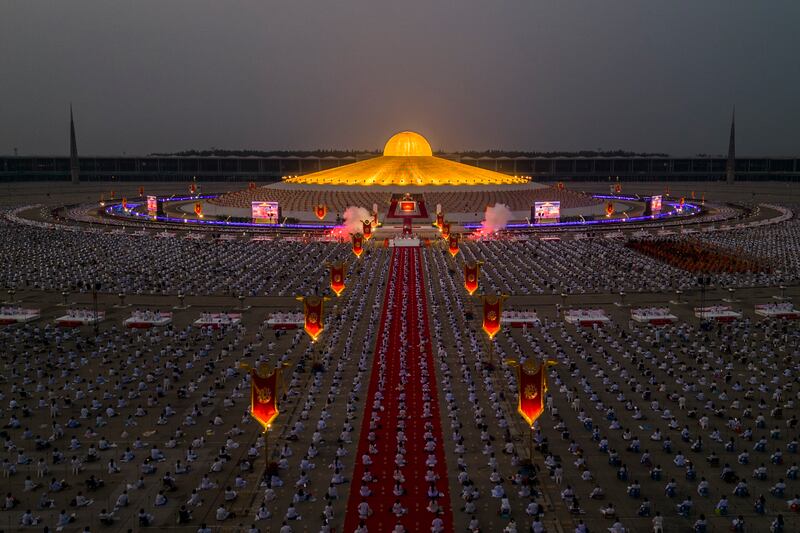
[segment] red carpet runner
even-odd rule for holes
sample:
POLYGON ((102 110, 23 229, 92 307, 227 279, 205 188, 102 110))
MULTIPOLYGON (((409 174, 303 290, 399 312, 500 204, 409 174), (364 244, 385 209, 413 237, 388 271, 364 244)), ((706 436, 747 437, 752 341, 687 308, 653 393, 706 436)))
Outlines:
POLYGON ((395 248, 393 251, 365 409, 345 520, 344 533, 353 533, 363 521, 370 533, 388 533, 399 523, 410 533, 431 531, 432 523, 437 517, 441 520, 442 531, 453 531, 453 523, 432 354, 420 252, 419 248, 395 248), (399 485, 405 492, 400 496, 396 496, 398 473, 405 479, 399 485), (394 513, 396 501, 406 510, 399 517, 394 513), (363 485, 367 486, 371 494, 365 497, 361 495, 363 485), (364 501, 372 512, 364 519, 364 501), (430 508, 430 501, 434 501, 441 509, 430 508), (375 480, 365 482, 365 472, 375 480))

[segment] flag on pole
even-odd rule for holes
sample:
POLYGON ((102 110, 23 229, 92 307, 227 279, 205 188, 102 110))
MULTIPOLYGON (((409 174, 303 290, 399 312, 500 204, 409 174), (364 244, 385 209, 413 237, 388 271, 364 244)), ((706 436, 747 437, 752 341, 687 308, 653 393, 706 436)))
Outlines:
POLYGON ((362 220, 363 231, 363 235, 364 239, 368 241, 372 236, 372 221, 370 220, 364 220, 363 222, 362 220))
POLYGON ((327 205, 323 203, 321 204, 317 204, 314 208, 314 213, 319 220, 323 220, 327 214, 327 205))
POLYGON ((606 204, 605 208, 606 216, 611 216, 614 212, 614 205, 612 201, 608 201, 606 204))
POLYGON ((342 262, 334 263, 329 265, 330 273, 330 284, 331 290, 335 293, 337 297, 341 295, 345 288, 346 267, 346 263, 342 262))
POLYGON ((448 238, 448 250, 453 258, 459 253, 459 244, 460 234, 451 234, 448 238))
POLYGON ((352 250, 355 255, 360 258, 364 250, 363 247, 363 236, 360 232, 352 235, 352 250))
POLYGON ((464 285, 467 292, 471 295, 479 288, 480 262, 472 262, 470 263, 465 263, 464 269, 465 273, 464 285))
POLYGON ((441 229, 441 231, 442 237, 447 240, 450 234, 450 223, 448 222, 442 222, 441 229))
POLYGON ((280 369, 275 369, 270 375, 264 375, 255 369, 251 369, 251 402, 250 413, 262 426, 266 432, 279 413, 278 398, 278 389, 280 369))
POLYGON ((502 305, 506 297, 502 295, 485 295, 482 297, 483 307, 483 317, 482 328, 491 340, 499 332, 501 328, 502 305))
POLYGON ((203 218, 203 207, 201 202, 195 202, 194 207, 194 211, 198 218, 203 218))
POLYGON ((518 383, 519 387, 518 394, 518 411, 525 420, 529 426, 533 426, 534 423, 543 412, 545 407, 544 397, 547 390, 546 377, 546 363, 537 363, 529 359, 523 364, 517 365, 518 375, 518 383))
POLYGON ((316 296, 297 297, 304 304, 304 329, 313 341, 316 341, 324 329, 323 319, 324 309, 324 298, 316 296))

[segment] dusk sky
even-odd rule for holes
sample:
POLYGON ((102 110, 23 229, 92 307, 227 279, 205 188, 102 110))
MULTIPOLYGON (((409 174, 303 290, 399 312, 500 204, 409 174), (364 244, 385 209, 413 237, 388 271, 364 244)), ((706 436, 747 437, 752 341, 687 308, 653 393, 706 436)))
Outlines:
POLYGON ((577 150, 582 149, 622 149, 683 155, 726 152, 732 105, 736 104, 737 152, 741 155, 800 155, 800 1, 692 0, 487 1, 483 0, 389 2, 372 0, 221 1, 217 0, 60 1, 1 0, 0 15, 0 154, 68 154, 68 105, 74 104, 80 154, 141 154, 189 149, 376 149, 395 131, 410 129, 425 134, 435 149, 577 150))

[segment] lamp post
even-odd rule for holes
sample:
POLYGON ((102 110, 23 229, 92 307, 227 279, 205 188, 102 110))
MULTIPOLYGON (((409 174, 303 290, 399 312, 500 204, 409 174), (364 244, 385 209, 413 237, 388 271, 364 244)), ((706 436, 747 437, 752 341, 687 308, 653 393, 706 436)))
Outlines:
POLYGON ((15 302, 15 295, 16 291, 12 286, 7 292, 9 296, 8 304, 14 304, 15 302))
POLYGON ((99 335, 99 330, 98 307, 98 291, 100 290, 101 286, 100 282, 95 282, 92 286, 93 312, 93 322, 95 338, 99 335))
POLYGON ((679 305, 683 303, 682 299, 683 291, 679 289, 675 291, 676 299, 671 302, 671 303, 679 305))
POLYGON ((706 288, 711 282, 711 276, 700 276, 697 280, 700 287, 701 295, 700 303, 701 311, 701 327, 705 327, 707 317, 707 313, 705 310, 705 300, 706 288))
POLYGON ((64 290, 61 293, 63 300, 63 304, 59 304, 65 307, 69 306, 68 301, 70 295, 69 291, 64 290))
POLYGON ((619 294, 620 300, 615 304, 619 307, 624 307, 626 306, 625 299, 625 292, 620 290, 619 294))

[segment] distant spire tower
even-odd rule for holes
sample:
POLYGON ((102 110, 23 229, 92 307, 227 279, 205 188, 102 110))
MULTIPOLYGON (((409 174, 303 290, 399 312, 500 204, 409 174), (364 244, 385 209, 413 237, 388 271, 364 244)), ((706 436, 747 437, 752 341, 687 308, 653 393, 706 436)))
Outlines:
POLYGON ((730 130, 728 154, 726 169, 726 179, 727 183, 733 183, 735 180, 735 107, 734 105, 730 130))
POLYGON ((79 183, 80 180, 79 175, 79 163, 73 115, 72 106, 70 103, 70 175, 72 183, 79 183))

